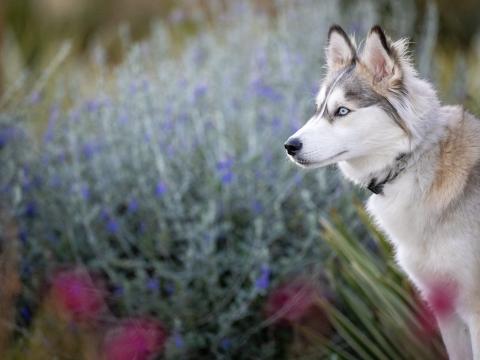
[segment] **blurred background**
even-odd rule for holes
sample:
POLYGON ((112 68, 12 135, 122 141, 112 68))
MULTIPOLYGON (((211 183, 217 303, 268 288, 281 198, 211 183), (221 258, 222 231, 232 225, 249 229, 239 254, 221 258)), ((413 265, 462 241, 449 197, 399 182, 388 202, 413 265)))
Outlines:
MULTIPOLYGON (((476 115, 480 115, 480 2, 473 0, 446 1, 342 0, 238 0, 4 0, 0 2, 0 274, 0 359, 19 359, 433 359, 446 358, 433 315, 395 265, 389 245, 370 222, 361 205, 367 194, 345 183, 332 168, 311 172, 298 171, 286 158, 281 145, 313 112, 315 94, 322 78, 326 35, 331 24, 338 23, 360 40, 378 22, 394 38, 411 38, 411 53, 420 74, 435 84, 443 101, 463 104, 476 115)), ((449 302, 439 293, 439 303, 449 302)))

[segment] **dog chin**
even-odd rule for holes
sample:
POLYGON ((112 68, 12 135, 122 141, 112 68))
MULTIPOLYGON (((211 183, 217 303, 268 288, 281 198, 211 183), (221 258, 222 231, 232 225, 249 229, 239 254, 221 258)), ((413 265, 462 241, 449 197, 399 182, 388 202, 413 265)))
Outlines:
POLYGON ((294 163, 302 168, 306 169, 310 169, 322 167, 326 165, 322 164, 322 162, 316 162, 301 158, 294 158, 290 156, 289 155, 290 158, 294 163))
POLYGON ((342 156, 350 152, 347 150, 342 150, 334 155, 321 160, 315 160, 315 161, 303 158, 301 156, 293 157, 289 155, 289 158, 299 166, 303 168, 311 169, 316 168, 325 167, 337 163, 342 160, 344 160, 345 156, 342 156))

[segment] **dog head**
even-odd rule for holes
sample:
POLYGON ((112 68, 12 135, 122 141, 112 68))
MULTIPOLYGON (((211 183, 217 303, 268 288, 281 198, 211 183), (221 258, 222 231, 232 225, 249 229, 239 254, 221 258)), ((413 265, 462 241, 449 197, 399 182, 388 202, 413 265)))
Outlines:
MULTIPOLYGON (((366 39, 362 50, 358 54, 354 40, 350 39, 341 27, 335 25, 329 30, 326 57, 328 71, 316 99, 317 107, 316 113, 305 125, 289 138, 284 145, 290 159, 300 166, 308 168, 319 167, 340 162, 360 162, 365 163, 365 159, 373 159, 379 156, 385 161, 390 161, 400 154, 408 151, 411 145, 411 131, 404 115, 404 102, 407 96, 405 77, 414 71, 405 55, 406 40, 391 42, 380 27, 376 26, 371 29, 366 39)), ((374 171, 375 164, 371 160, 368 171, 374 171)))

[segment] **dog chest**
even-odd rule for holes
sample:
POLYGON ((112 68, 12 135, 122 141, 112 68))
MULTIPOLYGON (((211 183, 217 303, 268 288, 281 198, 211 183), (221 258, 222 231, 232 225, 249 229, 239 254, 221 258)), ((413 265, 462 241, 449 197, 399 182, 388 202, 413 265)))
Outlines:
POLYGON ((415 203, 404 197, 396 197, 395 201, 381 196, 372 196, 367 205, 369 211, 379 226, 386 234, 395 247, 396 259, 400 266, 421 290, 438 281, 443 281, 447 278, 455 282, 462 288, 475 288, 474 283, 478 277, 474 274, 479 274, 476 258, 480 252, 479 242, 466 232, 467 224, 461 223, 456 216, 445 222, 433 225, 431 213, 420 203, 415 203))
POLYGON ((371 196, 367 203, 367 209, 381 229, 386 232, 390 241, 396 245, 411 243, 409 242, 417 243, 421 238, 428 219, 425 218, 425 214, 420 205, 411 201, 409 196, 404 196, 400 193, 386 195, 375 195, 371 196))

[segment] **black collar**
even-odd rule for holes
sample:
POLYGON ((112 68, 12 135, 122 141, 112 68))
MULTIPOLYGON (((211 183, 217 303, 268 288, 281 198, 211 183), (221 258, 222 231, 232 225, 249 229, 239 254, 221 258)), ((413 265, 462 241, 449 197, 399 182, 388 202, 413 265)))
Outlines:
POLYGON ((380 182, 377 177, 373 177, 369 183, 367 188, 375 194, 383 195, 383 189, 386 184, 391 182, 398 177, 398 175, 406 169, 408 161, 411 157, 411 153, 402 153, 395 159, 395 163, 389 168, 384 171, 385 177, 380 182))
POLYGON ((375 178, 373 178, 370 182, 367 188, 372 192, 375 194, 383 194, 383 188, 386 182, 387 181, 383 181, 379 183, 377 183, 377 179, 375 178))

